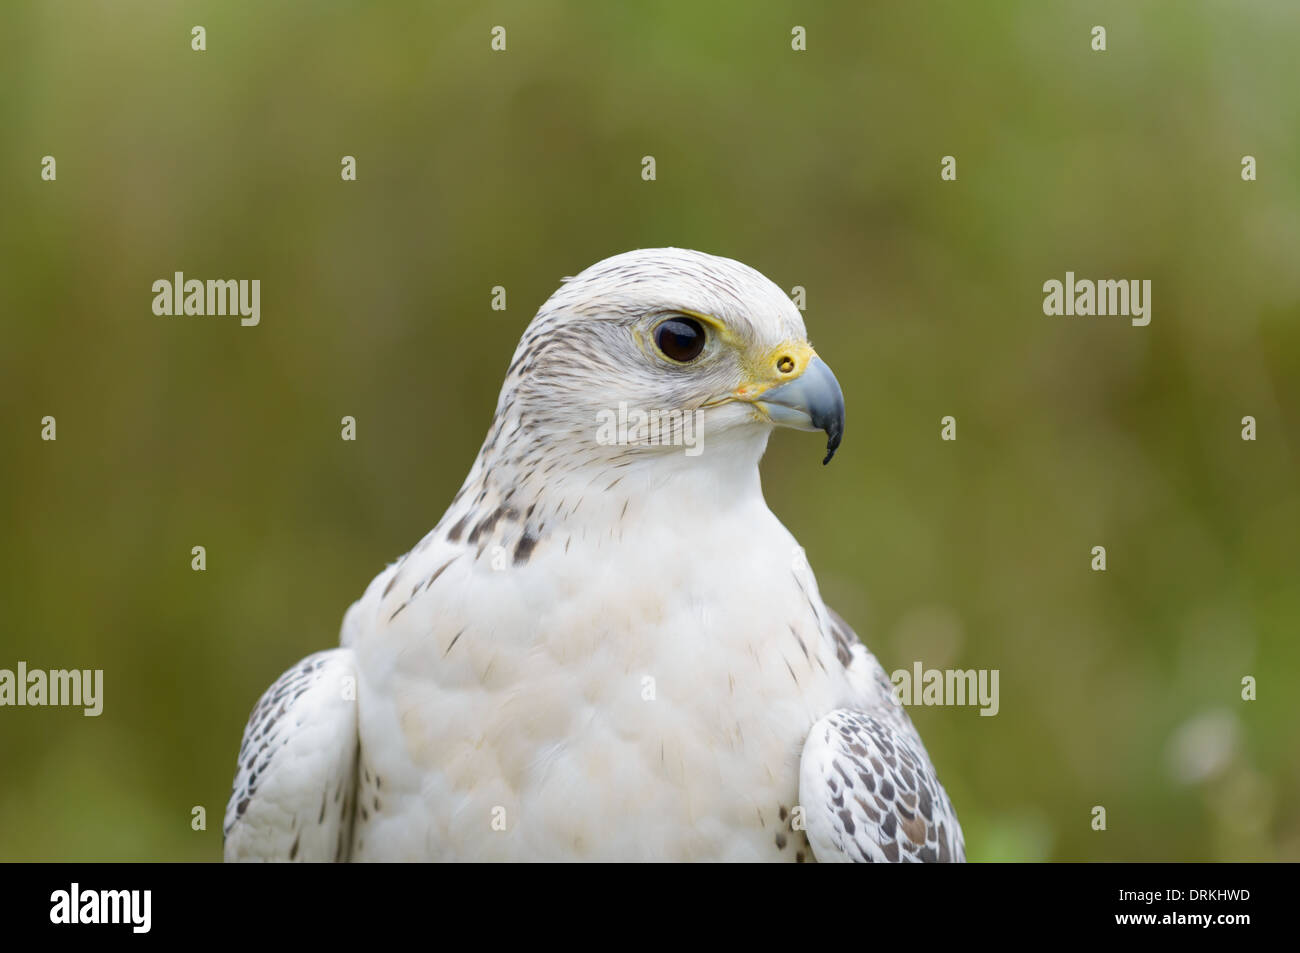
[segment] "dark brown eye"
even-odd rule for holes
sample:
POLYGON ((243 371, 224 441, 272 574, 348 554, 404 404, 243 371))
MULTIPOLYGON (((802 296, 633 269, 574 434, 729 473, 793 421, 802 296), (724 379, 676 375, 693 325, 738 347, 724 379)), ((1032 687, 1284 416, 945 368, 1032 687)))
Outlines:
POLYGON ((666 320, 655 329, 655 342, 661 352, 674 361, 685 363, 692 361, 700 355, 706 342, 705 330, 698 321, 688 317, 679 317, 666 320))

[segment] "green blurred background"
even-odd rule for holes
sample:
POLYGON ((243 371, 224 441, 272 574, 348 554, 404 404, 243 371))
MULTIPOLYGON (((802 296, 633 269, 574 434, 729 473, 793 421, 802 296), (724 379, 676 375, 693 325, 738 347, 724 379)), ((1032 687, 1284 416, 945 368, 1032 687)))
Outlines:
POLYGON ((809 333, 845 386, 851 426, 836 463, 823 471, 813 436, 776 435, 764 466, 768 502, 805 545, 826 595, 887 666, 999 668, 1001 711, 912 709, 978 860, 1300 859, 1300 650, 1300 6, 1292 2, 692 3, 437 4, 6 1, 0 9, 0 569, 0 667, 104 668, 105 714, 93 720, 76 709, 0 709, 0 859, 218 859, 221 819, 244 719, 260 692, 299 656, 335 644, 342 614, 375 574, 435 524, 475 456, 518 335, 562 277, 631 247, 679 245, 734 257, 807 294, 809 333), (1152 323, 1044 317, 1042 283, 1065 274, 1153 281, 1152 323), (151 282, 172 276, 261 278, 263 322, 153 316, 151 282), (1107 546, 1109 571, 1090 572, 1091 546, 1107 546), (340 181, 341 156, 357 156, 358 182, 340 181), (940 417, 956 416, 959 440, 940 442, 940 417), (1109 51, 1091 52, 1092 25, 1107 26, 1109 51), (1242 155, 1258 157, 1259 181, 1241 181, 1242 155), (957 157, 958 181, 940 182, 941 156, 957 157), (340 440, 341 416, 358 418, 358 442, 340 440), (507 27, 507 53, 488 50, 495 24, 507 27), (508 311, 489 310, 492 286, 508 288, 508 311), (191 572, 191 546, 207 547, 208 571, 191 572), (58 442, 39 439, 44 415, 58 418, 58 442), (1240 700, 1242 676, 1258 678, 1258 701, 1240 700), (793 25, 807 27, 807 53, 790 50, 793 25), (656 156, 658 181, 642 182, 640 158, 656 156), (1258 442, 1240 440, 1245 414, 1258 418, 1258 442), (189 49, 194 24, 207 28, 207 52, 189 49), (1107 807, 1108 831, 1090 829, 1092 806, 1107 807), (191 831, 192 806, 207 807, 207 831, 191 831), (45 154, 57 158, 57 182, 39 179, 45 154))

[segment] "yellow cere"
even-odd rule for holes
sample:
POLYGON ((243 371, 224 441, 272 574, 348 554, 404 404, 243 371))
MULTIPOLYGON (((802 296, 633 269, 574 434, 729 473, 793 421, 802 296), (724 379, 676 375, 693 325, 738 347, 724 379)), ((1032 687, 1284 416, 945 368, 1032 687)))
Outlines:
POLYGON ((735 397, 752 401, 768 390, 797 378, 804 372, 816 353, 807 341, 789 341, 756 356, 749 354, 746 341, 733 333, 729 327, 711 315, 682 308, 680 312, 711 327, 721 340, 741 351, 741 363, 745 373, 744 379, 735 392, 735 397), (794 366, 787 372, 778 369, 778 362, 784 358, 789 358, 794 366))

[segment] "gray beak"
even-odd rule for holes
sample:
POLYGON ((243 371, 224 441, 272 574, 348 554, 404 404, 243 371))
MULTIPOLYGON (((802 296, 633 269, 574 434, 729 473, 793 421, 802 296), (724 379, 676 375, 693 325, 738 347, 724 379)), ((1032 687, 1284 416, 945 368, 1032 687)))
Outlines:
POLYGON ((759 401, 775 423, 804 431, 823 430, 828 436, 827 452, 822 464, 828 464, 841 443, 844 428, 845 408, 842 392, 835 376, 820 357, 814 356, 802 374, 798 378, 765 392, 759 401))

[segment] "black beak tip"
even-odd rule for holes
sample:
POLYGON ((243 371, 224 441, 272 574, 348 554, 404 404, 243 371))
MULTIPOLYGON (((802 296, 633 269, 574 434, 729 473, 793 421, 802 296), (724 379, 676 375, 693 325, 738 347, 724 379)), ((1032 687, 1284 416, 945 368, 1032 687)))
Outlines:
POLYGON ((843 431, 842 423, 825 427, 828 436, 827 449, 826 455, 823 461, 824 466, 828 464, 832 459, 841 443, 843 431))

